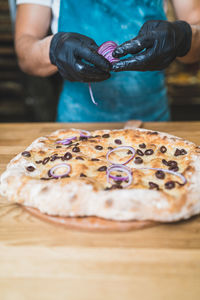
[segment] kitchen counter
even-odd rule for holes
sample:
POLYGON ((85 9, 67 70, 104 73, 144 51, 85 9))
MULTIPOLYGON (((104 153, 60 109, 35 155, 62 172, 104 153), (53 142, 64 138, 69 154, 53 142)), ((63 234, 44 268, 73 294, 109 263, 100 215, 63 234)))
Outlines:
MULTIPOLYGON (((188 299, 195 300, 200 298, 200 216, 194 217, 190 220, 172 224, 165 224, 145 229, 122 233, 95 233, 81 232, 70 230, 44 222, 34 217, 15 204, 7 204, 6 199, 0 198, 0 299, 5 300, 15 299, 44 300, 49 299, 86 300, 143 300, 188 299)), ((14 155, 20 152, 36 138, 60 128, 72 127, 90 130, 108 128, 123 128, 123 123, 91 124, 32 123, 24 124, 5 124, 0 124, 0 173, 4 171, 6 165, 14 155)), ((163 131, 188 139, 200 145, 200 122, 168 123, 144 123, 143 127, 149 129, 163 131)))

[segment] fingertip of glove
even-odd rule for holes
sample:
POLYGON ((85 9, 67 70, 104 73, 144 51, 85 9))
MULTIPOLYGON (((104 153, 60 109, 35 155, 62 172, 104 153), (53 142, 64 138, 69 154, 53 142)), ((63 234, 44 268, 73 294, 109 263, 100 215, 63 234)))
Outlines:
POLYGON ((119 71, 119 67, 118 63, 116 63, 112 65, 112 70, 110 71, 117 72, 119 71))
POLYGON ((123 52, 121 48, 117 48, 112 52, 112 56, 116 58, 118 58, 123 55, 123 52))

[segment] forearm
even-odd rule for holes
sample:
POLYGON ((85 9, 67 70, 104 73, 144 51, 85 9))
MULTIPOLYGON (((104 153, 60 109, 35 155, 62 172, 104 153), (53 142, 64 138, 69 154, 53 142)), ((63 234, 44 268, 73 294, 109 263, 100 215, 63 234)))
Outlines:
POLYGON ((181 58, 177 58, 182 62, 185 63, 192 63, 199 62, 200 60, 200 1, 198 0, 172 0, 173 5, 175 13, 177 20, 183 20, 190 24, 192 28, 192 43, 191 48, 187 55, 181 58))
POLYGON ((56 72, 57 71, 57 67, 51 64, 49 57, 49 49, 52 36, 49 36, 43 39, 38 39, 33 36, 27 34, 23 34, 19 39, 15 41, 15 46, 19 64, 21 69, 25 72, 32 75, 45 77, 50 75, 56 72))
POLYGON ((200 25, 191 25, 192 29, 192 43, 191 48, 187 55, 183 57, 177 59, 180 61, 187 64, 198 62, 200 62, 200 25))

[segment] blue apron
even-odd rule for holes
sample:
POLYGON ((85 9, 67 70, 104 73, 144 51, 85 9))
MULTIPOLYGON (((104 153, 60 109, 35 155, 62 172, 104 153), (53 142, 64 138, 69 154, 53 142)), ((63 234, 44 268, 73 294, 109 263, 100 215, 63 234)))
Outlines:
MULTIPOLYGON (((163 72, 142 72, 131 71, 127 72, 112 73, 111 78, 105 81, 92 84, 93 93, 98 106, 93 104, 89 95, 88 84, 84 83, 64 81, 63 88, 60 96, 58 108, 57 121, 62 122, 106 122, 125 121, 131 119, 139 119, 145 121, 164 121, 169 120, 169 112, 167 95, 165 85, 165 77, 163 72)), ((61 0, 58 31, 67 32, 76 32, 87 36, 95 40, 99 46, 106 41, 112 40, 119 44, 129 40, 137 35, 141 27, 147 20, 166 19, 163 2, 165 0, 61 0)))

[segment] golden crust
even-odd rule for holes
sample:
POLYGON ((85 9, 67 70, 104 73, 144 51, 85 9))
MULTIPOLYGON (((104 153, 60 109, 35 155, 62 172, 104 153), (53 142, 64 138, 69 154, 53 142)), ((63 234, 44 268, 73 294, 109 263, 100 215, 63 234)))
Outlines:
MULTIPOLYGON (((65 130, 64 129, 55 132, 48 136, 37 139, 33 144, 26 149, 30 155, 19 155, 11 161, 1 179, 2 193, 12 201, 26 203, 26 199, 22 200, 22 190, 32 179, 35 185, 42 183, 44 189, 39 192, 47 197, 50 186, 57 185, 58 181, 61 189, 70 184, 85 185, 92 187, 93 193, 103 192, 108 194, 116 188, 119 195, 126 190, 133 193, 137 191, 145 190, 146 195, 152 195, 153 202, 156 192, 168 202, 168 209, 172 214, 180 212, 187 204, 189 191, 191 187, 191 179, 195 174, 199 175, 194 165, 199 163, 200 149, 194 144, 179 138, 163 133, 140 129, 108 130, 98 130, 91 133, 91 137, 85 140, 80 139, 80 131, 75 129, 65 130), (125 165, 131 169, 133 177, 132 183, 126 188, 118 190, 119 185, 112 181, 107 182, 106 169, 110 164, 105 157, 109 150, 120 146, 132 146, 136 151, 135 158, 125 165), (60 163, 67 163, 72 167, 68 177, 57 179, 50 178, 48 172, 51 168, 60 163), (183 174, 188 182, 183 186, 180 178, 171 174, 165 173, 163 178, 158 177, 155 170, 141 168, 159 168, 168 170, 171 169, 183 174), (58 141, 74 136, 78 138, 69 145, 61 145, 58 141), (17 169, 21 175, 19 184, 14 183, 16 177, 12 175, 11 169, 14 173, 17 169), (5 190, 8 185, 10 189, 17 189, 16 196, 10 194, 5 190), (166 187, 168 182, 173 182, 175 187, 171 188, 166 187), (65 157, 68 151, 72 156, 68 161, 65 157), (26 168, 30 166, 34 167, 32 172, 26 168), (101 172, 101 167, 107 167, 101 172), (171 166, 166 163, 173 162, 171 166)), ((117 164, 122 164, 131 157, 127 149, 114 152, 110 155, 110 159, 117 164)), ((71 204, 69 211, 63 215, 71 215, 80 216, 79 210, 82 204, 76 200, 79 198, 76 194, 68 200, 71 204)), ((106 198, 104 205, 104 210, 111 210, 115 203, 115 199, 111 198, 106 198)), ((157 220, 166 221, 166 218, 153 217, 153 214, 158 215, 160 208, 155 206, 150 218, 157 220)), ((188 203, 188 207, 192 210, 194 205, 198 207, 193 214, 199 212, 199 201, 198 196, 193 204, 188 203)), ((133 212, 137 210, 134 205, 126 209, 133 212)), ((33 202, 27 201, 28 205, 33 202)), ((112 212, 109 218, 112 219, 112 212)), ((181 218, 185 217, 181 213, 181 218)))

